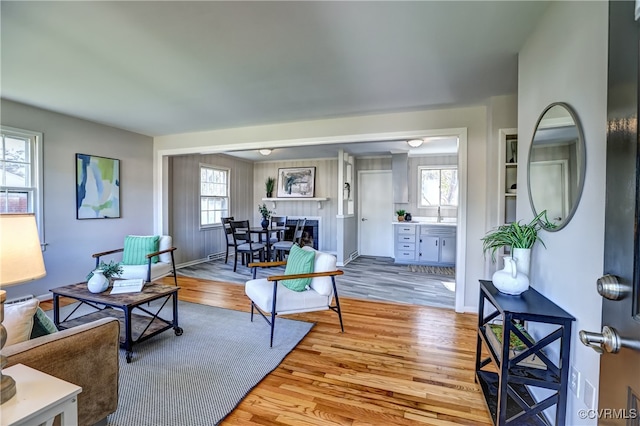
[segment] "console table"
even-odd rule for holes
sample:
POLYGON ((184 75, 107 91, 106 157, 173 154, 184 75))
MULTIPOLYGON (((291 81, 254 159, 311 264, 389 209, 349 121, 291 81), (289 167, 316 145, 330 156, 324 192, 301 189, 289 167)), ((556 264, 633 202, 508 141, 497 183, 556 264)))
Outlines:
POLYGON ((479 383, 494 425, 548 425, 542 411, 556 404, 556 417, 554 425, 565 425, 571 332, 572 321, 576 319, 532 288, 517 296, 500 293, 490 281, 481 280, 478 321, 476 356, 476 381, 479 383), (513 353, 507 344, 497 348, 490 342, 488 333, 494 333, 489 328, 490 322, 501 319, 502 328, 502 342, 510 342, 511 333, 515 334, 528 348, 521 352, 513 353), (543 323, 555 325, 554 330, 536 342, 530 342, 515 325, 525 323, 543 323), (559 362, 554 363, 544 349, 556 341, 560 342, 559 362), (536 401, 527 387, 548 389, 554 393, 540 401, 536 401), (533 354, 544 364, 542 369, 521 364, 533 354), (493 311, 485 315, 485 307, 493 306, 493 311), (490 356, 482 358, 483 346, 490 356))

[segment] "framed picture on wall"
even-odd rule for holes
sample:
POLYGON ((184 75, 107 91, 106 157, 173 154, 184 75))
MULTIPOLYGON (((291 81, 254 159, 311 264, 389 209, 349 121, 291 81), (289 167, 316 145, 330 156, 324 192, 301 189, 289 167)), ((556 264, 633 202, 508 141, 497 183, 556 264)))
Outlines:
POLYGON ((76 154, 76 219, 93 219, 120 218, 120 160, 85 154, 76 154))
POLYGON ((277 198, 313 198, 315 191, 315 167, 300 167, 296 168, 278 168, 278 183, 277 198))

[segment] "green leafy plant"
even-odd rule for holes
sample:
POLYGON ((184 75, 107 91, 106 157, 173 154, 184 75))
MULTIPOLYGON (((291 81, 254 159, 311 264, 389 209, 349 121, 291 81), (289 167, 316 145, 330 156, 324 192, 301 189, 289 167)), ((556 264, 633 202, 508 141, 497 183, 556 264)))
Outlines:
POLYGON ((258 209, 263 219, 267 219, 271 216, 272 212, 265 206, 267 205, 263 203, 262 205, 258 205, 258 209))
POLYGON ((396 211, 396 215, 399 216, 404 216, 406 213, 406 211, 402 209, 400 209, 396 211))
POLYGON ((549 222, 546 216, 546 210, 540 213, 527 224, 521 224, 519 220, 507 224, 501 225, 490 231, 481 239, 483 243, 483 251, 486 255, 487 251, 491 253, 492 261, 495 261, 497 249, 507 246, 514 248, 521 248, 525 249, 530 248, 538 241, 546 248, 544 243, 537 232, 544 228, 552 228, 556 226, 549 222))
MULTIPOLYGON (((101 261, 96 269, 102 270, 104 276, 108 279, 114 276, 119 276, 123 273, 123 269, 119 262, 110 261, 108 264, 103 261, 101 261)), ((95 274, 91 271, 87 276, 87 281, 95 274)))
POLYGON ((267 178, 265 181, 265 190, 268 195, 273 193, 275 186, 275 178, 271 177, 267 177, 267 178))

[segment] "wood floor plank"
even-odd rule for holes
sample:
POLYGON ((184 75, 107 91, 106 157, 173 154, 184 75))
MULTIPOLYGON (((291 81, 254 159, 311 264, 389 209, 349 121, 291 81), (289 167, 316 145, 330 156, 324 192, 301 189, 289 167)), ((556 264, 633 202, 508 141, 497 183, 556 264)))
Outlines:
MULTIPOLYGON (((378 302, 341 297, 345 333, 341 333, 337 316, 332 310, 292 315, 287 318, 316 323, 310 332, 273 372, 257 385, 228 417, 223 420, 222 425, 346 425, 350 426, 373 425, 490 425, 491 421, 478 386, 474 381, 474 370, 477 316, 470 314, 458 314, 448 309, 388 302, 378 302)), ((248 312, 251 307, 241 285, 180 276, 179 300, 248 312)), ((256 350, 269 351, 269 338, 266 326, 264 340, 255 342, 256 350)), ((51 302, 42 302, 43 309, 51 308, 51 302)), ((172 278, 165 278, 167 284, 172 284, 172 278)))

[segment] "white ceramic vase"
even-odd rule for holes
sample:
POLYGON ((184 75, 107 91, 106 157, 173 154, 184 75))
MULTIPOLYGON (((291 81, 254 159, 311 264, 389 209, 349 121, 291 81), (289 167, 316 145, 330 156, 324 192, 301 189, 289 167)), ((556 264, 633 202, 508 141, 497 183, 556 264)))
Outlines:
POLYGON ((517 265, 515 259, 510 256, 504 256, 504 269, 495 272, 492 278, 493 284, 500 292, 511 295, 518 295, 525 291, 529 288, 529 281, 528 276, 518 271, 517 265))
POLYGON ((93 293, 100 293, 104 291, 108 288, 109 284, 108 279, 104 275, 102 270, 98 269, 93 271, 93 276, 88 280, 87 285, 88 290, 93 293))
POLYGON ((512 248, 512 257, 516 259, 517 271, 529 277, 530 277, 530 270, 531 252, 531 248, 512 248))

